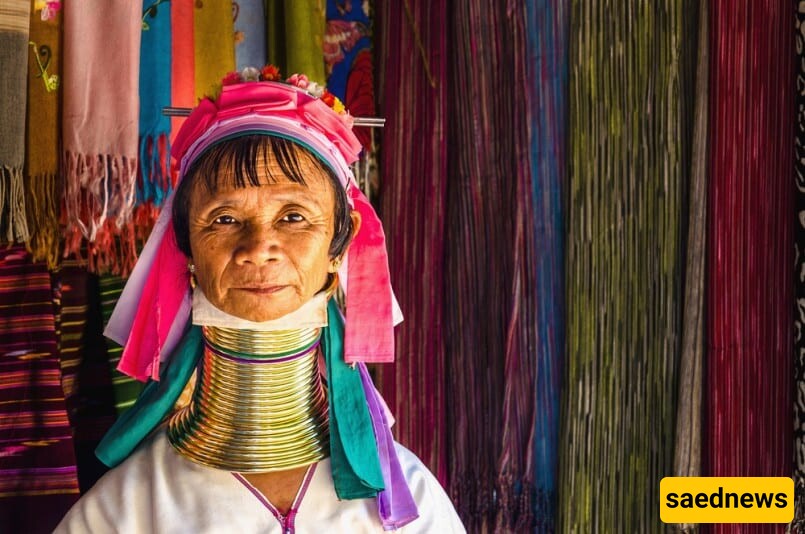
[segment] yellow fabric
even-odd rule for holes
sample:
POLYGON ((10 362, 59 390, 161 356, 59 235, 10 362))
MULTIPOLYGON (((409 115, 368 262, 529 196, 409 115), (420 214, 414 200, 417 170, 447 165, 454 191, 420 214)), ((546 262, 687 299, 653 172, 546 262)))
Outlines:
POLYGON ((231 2, 207 0, 203 2, 196 2, 194 10, 195 77, 196 97, 200 99, 205 96, 217 94, 220 88, 222 78, 229 72, 235 70, 234 24, 231 2))

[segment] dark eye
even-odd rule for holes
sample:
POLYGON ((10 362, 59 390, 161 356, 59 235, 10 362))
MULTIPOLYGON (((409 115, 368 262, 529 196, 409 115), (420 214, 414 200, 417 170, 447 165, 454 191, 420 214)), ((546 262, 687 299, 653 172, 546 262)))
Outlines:
POLYGON ((292 223, 297 223, 302 222, 306 219, 301 215, 297 213, 289 213, 282 218, 282 221, 292 223))
POLYGON ((235 218, 229 215, 223 215, 216 217, 213 222, 216 224, 227 225, 235 224, 237 222, 235 218))

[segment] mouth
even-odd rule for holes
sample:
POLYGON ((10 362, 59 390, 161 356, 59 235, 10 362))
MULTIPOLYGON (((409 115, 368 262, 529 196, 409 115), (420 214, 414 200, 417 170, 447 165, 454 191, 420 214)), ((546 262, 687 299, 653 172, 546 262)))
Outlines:
POLYGON ((242 291, 256 295, 271 295, 279 292, 289 287, 288 285, 269 285, 265 286, 261 285, 257 285, 253 286, 248 286, 237 288, 242 291))

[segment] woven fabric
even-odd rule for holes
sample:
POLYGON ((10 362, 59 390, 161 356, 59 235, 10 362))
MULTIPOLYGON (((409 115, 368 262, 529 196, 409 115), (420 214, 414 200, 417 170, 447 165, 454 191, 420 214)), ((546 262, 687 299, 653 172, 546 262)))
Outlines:
POLYGON ((794 523, 800 532, 805 531, 805 0, 799 0, 796 18, 797 27, 796 38, 797 69, 796 74, 796 118, 795 141, 795 207, 797 220, 794 233, 796 254, 795 267, 795 289, 796 305, 794 319, 794 378, 796 382, 794 404, 794 441, 795 461, 793 478, 795 482, 796 494, 795 517, 794 523))
POLYGON ((88 273, 84 265, 74 259, 66 259, 53 275, 58 347, 64 394, 73 437, 80 485, 82 493, 89 489, 107 470, 94 456, 94 450, 101 438, 114 422, 115 413, 112 404, 111 381, 104 341, 101 336, 100 305, 97 277, 88 273))
POLYGON ((674 467, 674 477, 701 476, 703 374, 704 370, 704 316, 706 239, 707 217, 707 166, 708 144, 707 140, 709 95, 709 65, 708 2, 701 2, 699 8, 697 53, 695 81, 694 123, 688 193, 687 231, 685 257, 684 298, 681 353, 679 367, 679 386, 676 411, 676 429, 674 467))
MULTIPOLYGON (((706 288, 707 360, 705 377, 704 475, 709 476, 792 476, 792 360, 793 216, 792 176, 794 111, 792 105, 794 41, 791 35, 793 4, 770 1, 735 2, 719 0, 710 3, 709 33, 712 60, 710 64, 710 180, 708 188, 708 219, 706 288)), ((711 532, 766 532, 765 525, 713 525, 711 532)))
POLYGON ((170 170, 169 137, 171 126, 170 118, 162 113, 163 107, 171 106, 171 45, 171 4, 163 0, 144 0, 140 54, 139 95, 140 99, 139 116, 139 177, 136 198, 138 216, 134 219, 145 237, 155 221, 157 211, 152 208, 162 205, 171 188, 170 170))
POLYGON ((138 86, 140 39, 142 20, 142 1, 108 3, 104 0, 88 0, 69 4, 64 13, 64 57, 62 146, 62 166, 64 175, 65 254, 80 255, 83 246, 88 247, 87 260, 91 272, 127 273, 136 259, 134 236, 130 225, 134 206, 138 155, 138 86))
MULTIPOLYGON (((131 407, 144 387, 142 383, 116 370, 122 354, 122 347, 110 339, 106 338, 106 349, 109 368, 112 375, 112 381, 114 393, 114 406, 118 417, 131 407)), ((105 327, 119 298, 126 281, 120 277, 109 275, 100 277, 99 283, 101 312, 103 323, 105 327)))
POLYGON ((62 15, 61 9, 42 19, 42 9, 32 9, 30 20, 30 44, 28 58, 28 91, 25 180, 26 200, 30 238, 27 245, 35 261, 45 261, 50 269, 55 269, 58 262, 60 229, 58 219, 60 195, 58 178, 61 123, 60 99, 61 95, 61 59, 62 15))
POLYGON ((233 8, 231 2, 223 2, 207 1, 205 2, 195 2, 193 19, 194 45, 195 93, 197 99, 216 94, 220 91, 221 81, 226 74, 234 70, 235 62, 233 8))
POLYGON ((239 71, 247 67, 262 68, 266 63, 266 25, 265 4, 264 0, 239 0, 233 1, 234 17, 234 33, 236 64, 239 71))
POLYGON ((0 379, 0 525, 7 532, 51 532, 64 514, 78 498, 79 490, 71 429, 68 421, 61 381, 50 276, 44 263, 32 263, 23 246, 0 249, 0 379))
POLYGON ((447 161, 445 144, 447 109, 446 58, 447 36, 443 29, 447 23, 447 3, 418 1, 384 2, 377 4, 378 34, 382 36, 378 44, 379 94, 383 95, 379 114, 387 119, 382 134, 382 186, 380 202, 389 251, 389 262, 393 286, 401 289, 399 299, 407 319, 395 330, 395 352, 401 356, 394 362, 377 368, 382 393, 397 421, 394 427, 396 439, 422 459, 444 486, 447 482, 448 452, 446 421, 448 407, 455 411, 455 405, 447 402, 445 387, 445 336, 442 310, 444 257, 444 215, 447 161), (405 4, 410 6, 413 26, 406 17, 405 4), (440 82, 431 85, 432 75, 440 82))
POLYGON ((686 2, 671 0, 653 2, 612 0, 574 3, 571 13, 569 119, 570 141, 567 261, 567 359, 562 401, 558 520, 558 531, 597 531, 652 532, 660 530, 658 481, 672 471, 677 367, 680 344, 681 275, 680 244, 683 180, 689 168, 682 142, 691 137, 684 113, 693 96, 684 92, 693 59, 682 52, 685 37, 696 34, 686 2))
MULTIPOLYGON (((337 0, 327 0, 327 18, 323 44, 323 50, 328 90, 340 99, 354 117, 375 117, 374 68, 371 37, 372 27, 368 3, 357 3, 344 5, 337 0)), ((372 130, 368 128, 356 128, 355 133, 367 151, 372 149, 372 130)))
POLYGON ((567 174, 567 146, 568 42, 570 2, 537 0, 527 2, 526 33, 528 41, 528 121, 533 200, 531 206, 533 245, 526 248, 528 257, 533 259, 535 272, 534 285, 527 289, 527 298, 536 300, 536 315, 530 319, 536 323, 537 330, 535 340, 536 376, 534 386, 536 396, 534 433, 530 445, 533 449, 534 527, 539 531, 553 531, 555 527, 558 455, 560 390, 565 348, 564 288, 564 205, 562 193, 566 186, 567 174))
MULTIPOLYGON (((194 35, 194 0, 171 0, 171 106, 191 108, 196 104, 195 91, 195 58, 194 35)), ((171 134, 170 141, 172 142, 184 121, 186 117, 171 117, 171 134)), ((172 176, 176 175, 178 168, 172 163, 172 176)))
POLYGON ((323 43, 325 28, 325 0, 295 0, 291 2, 280 0, 266 0, 266 35, 267 47, 266 51, 268 62, 279 67, 281 72, 290 75, 294 73, 303 73, 312 81, 323 85, 326 80, 324 64, 323 43))
POLYGON ((3 75, 0 79, 0 115, 1 119, 0 124, 0 241, 9 243, 26 241, 29 237, 23 188, 23 169, 25 149, 25 124, 27 69, 29 31, 30 0, 6 0, 0 7, 0 71, 3 75))

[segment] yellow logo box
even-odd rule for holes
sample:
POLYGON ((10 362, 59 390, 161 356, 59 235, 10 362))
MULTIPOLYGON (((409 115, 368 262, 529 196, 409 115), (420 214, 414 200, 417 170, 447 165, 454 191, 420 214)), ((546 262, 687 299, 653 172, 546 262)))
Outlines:
POLYGON ((660 481, 660 517, 664 523, 789 523, 794 517, 794 483, 792 478, 784 477, 666 477, 660 481))

